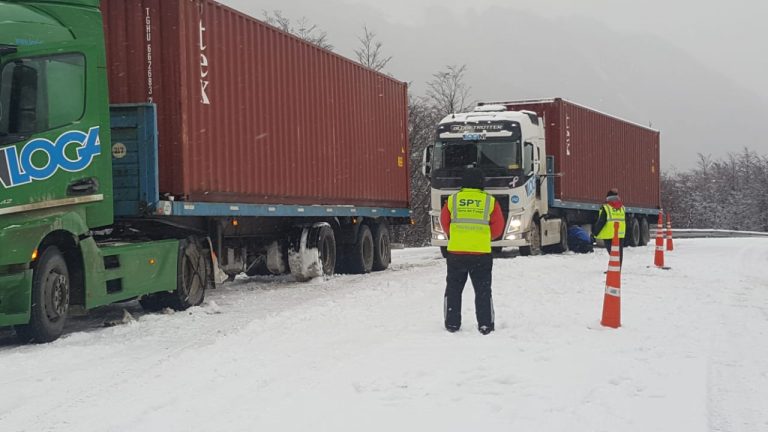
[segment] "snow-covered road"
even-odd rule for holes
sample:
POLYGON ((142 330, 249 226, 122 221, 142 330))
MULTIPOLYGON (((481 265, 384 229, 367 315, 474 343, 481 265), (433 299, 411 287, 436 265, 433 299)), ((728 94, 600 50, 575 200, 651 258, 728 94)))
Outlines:
POLYGON ((48 345, 17 346, 8 332, 0 332, 0 431, 391 431, 395 430, 604 431, 768 431, 768 239, 677 239, 675 251, 666 255, 669 271, 652 269, 653 247, 626 249, 622 285, 622 327, 616 331, 599 325, 608 257, 603 249, 589 255, 511 256, 494 261, 494 298, 498 330, 487 337, 476 332, 470 283, 465 292, 463 329, 452 335, 441 328, 445 265, 436 248, 396 251, 390 270, 363 276, 341 276, 299 284, 288 278, 240 279, 209 293, 205 306, 181 313, 145 315, 135 303, 107 307, 73 321, 65 337, 48 345), (102 322, 121 317, 126 308, 137 320, 105 329, 102 322))

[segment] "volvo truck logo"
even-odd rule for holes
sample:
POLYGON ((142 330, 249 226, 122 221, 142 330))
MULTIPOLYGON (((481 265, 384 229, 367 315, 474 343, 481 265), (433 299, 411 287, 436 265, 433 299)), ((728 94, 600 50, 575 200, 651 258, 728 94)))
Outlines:
POLYGON ((93 127, 86 133, 77 130, 65 132, 53 142, 43 138, 34 139, 25 144, 19 152, 15 146, 0 149, 0 181, 6 189, 50 178, 60 169, 69 172, 80 172, 90 166, 96 156, 100 154, 99 127, 93 127), (44 156, 38 156, 32 161, 36 154, 40 154, 44 156))

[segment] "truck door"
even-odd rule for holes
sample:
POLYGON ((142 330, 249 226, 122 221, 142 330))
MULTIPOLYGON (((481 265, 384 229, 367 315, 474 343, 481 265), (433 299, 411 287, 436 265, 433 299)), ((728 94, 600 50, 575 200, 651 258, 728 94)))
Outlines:
MULTIPOLYGON (((85 53, 75 51, 69 52, 51 48, 44 50, 30 50, 9 60, 4 57, 0 70, 0 188, 2 197, 0 210, 10 214, 16 209, 34 210, 73 204, 100 203, 111 198, 111 182, 104 182, 101 172, 111 159, 100 157, 102 153, 101 141, 109 142, 108 127, 105 136, 98 119, 97 106, 89 107, 86 77, 100 76, 94 62, 87 62, 85 53)), ((106 215, 111 223, 111 202, 106 215)))

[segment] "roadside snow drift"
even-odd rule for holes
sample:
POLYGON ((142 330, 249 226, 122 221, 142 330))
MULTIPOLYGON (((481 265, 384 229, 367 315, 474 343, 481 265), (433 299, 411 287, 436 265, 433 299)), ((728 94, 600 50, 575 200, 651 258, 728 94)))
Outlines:
POLYGON ((0 333, 0 431, 389 431, 431 430, 566 431, 768 431, 768 343, 768 239, 681 239, 665 258, 671 270, 654 269, 652 247, 626 249, 621 291, 622 327, 614 330, 599 325, 608 257, 604 249, 588 255, 571 254, 519 258, 514 252, 494 261, 494 295, 497 331, 484 337, 476 330, 470 282, 465 291, 462 330, 452 335, 441 327, 445 264, 436 248, 395 251, 390 270, 362 276, 337 276, 298 284, 291 278, 242 278, 209 293, 205 305, 182 313, 144 314, 135 302, 107 307, 72 321, 65 337, 48 345, 18 346, 8 330, 0 333))

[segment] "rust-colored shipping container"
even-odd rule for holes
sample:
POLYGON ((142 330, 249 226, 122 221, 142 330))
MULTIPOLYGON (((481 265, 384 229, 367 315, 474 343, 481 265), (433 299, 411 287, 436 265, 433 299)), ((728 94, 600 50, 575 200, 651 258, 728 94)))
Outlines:
POLYGON ((101 0, 106 36, 111 103, 155 102, 158 108, 160 191, 179 200, 265 204, 319 204, 408 208, 407 129, 407 85, 324 49, 318 47, 211 0, 101 0))
POLYGON ((546 145, 548 156, 554 156, 554 172, 563 174, 555 180, 556 201, 572 202, 602 203, 609 188, 617 187, 626 207, 658 208, 660 204, 660 175, 659 170, 660 132, 559 98, 546 100, 503 102, 509 110, 527 110, 535 112, 544 119, 546 145))

